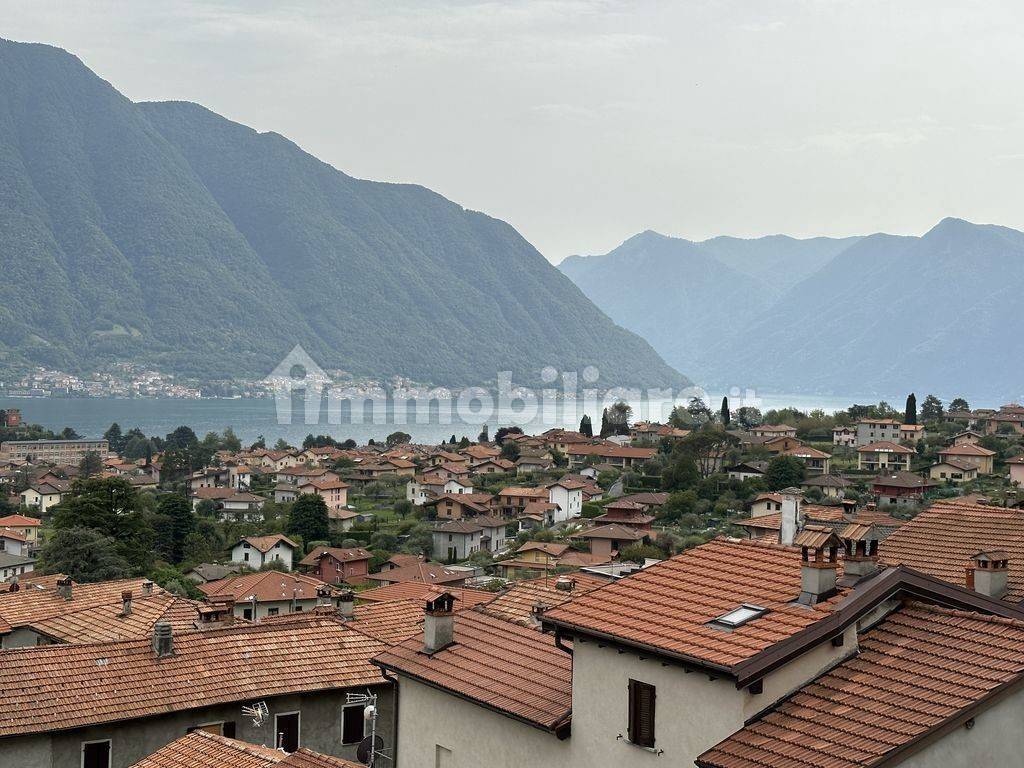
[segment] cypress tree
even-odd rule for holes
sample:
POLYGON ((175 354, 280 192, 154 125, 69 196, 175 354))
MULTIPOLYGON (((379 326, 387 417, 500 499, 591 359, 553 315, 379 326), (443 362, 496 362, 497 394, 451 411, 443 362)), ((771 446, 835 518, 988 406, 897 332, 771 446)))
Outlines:
POLYGON ((904 419, 904 423, 908 425, 917 425, 917 406, 915 393, 910 393, 907 398, 906 402, 904 419))
POLYGON ((592 422, 590 416, 585 414, 582 418, 579 427, 579 432, 587 437, 593 437, 592 422))
POLYGON ((721 420, 724 427, 728 427, 730 422, 730 412, 728 398, 723 396, 721 408, 721 420))

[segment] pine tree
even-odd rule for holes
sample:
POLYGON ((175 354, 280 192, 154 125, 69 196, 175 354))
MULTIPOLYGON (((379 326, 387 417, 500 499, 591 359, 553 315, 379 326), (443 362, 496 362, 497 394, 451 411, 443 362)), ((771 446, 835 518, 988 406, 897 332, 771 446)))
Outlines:
POLYGON ((591 419, 589 415, 584 414, 579 425, 579 432, 586 437, 593 437, 593 432, 591 419))
POLYGON ((907 398, 906 402, 904 420, 904 424, 911 425, 917 425, 917 406, 915 393, 910 393, 907 398))
POLYGON ((728 398, 723 396, 721 408, 721 421, 724 427, 728 427, 730 422, 730 412, 728 398))

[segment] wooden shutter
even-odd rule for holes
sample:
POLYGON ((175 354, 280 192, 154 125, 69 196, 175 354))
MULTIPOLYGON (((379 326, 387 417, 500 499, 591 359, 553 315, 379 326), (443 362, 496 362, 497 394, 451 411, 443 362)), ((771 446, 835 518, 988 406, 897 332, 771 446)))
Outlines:
POLYGON ((628 735, 630 742, 642 746, 652 748, 655 742, 655 707, 656 691, 655 686, 631 679, 629 683, 629 704, 628 735))

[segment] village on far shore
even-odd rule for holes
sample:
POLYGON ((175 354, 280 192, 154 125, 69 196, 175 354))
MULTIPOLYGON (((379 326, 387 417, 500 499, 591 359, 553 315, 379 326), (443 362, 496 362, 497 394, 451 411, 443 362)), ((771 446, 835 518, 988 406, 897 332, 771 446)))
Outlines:
POLYGON ((366 445, 310 433, 302 445, 243 445, 230 428, 200 437, 185 425, 161 438, 115 424, 100 438, 24 424, 19 409, 0 411, 0 758, 21 764, 135 768, 396 765, 641 765, 657 754, 704 768, 909 765, 938 766, 982 737, 995 740, 1024 692, 1024 405, 985 409, 910 395, 902 412, 882 403, 837 412, 713 408, 697 398, 662 423, 634 420, 628 404, 617 403, 571 430, 554 428, 532 436, 513 426, 425 446, 399 430, 366 445), (951 653, 957 656, 955 691, 945 684, 951 653), (41 684, 42 668, 61 671, 41 684))

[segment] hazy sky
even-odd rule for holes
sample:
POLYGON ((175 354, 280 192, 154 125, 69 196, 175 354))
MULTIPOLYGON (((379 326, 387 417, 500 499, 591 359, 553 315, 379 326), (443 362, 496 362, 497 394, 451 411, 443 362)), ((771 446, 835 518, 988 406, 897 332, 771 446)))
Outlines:
POLYGON ((789 234, 922 233, 946 215, 1024 228, 1024 2, 954 2, 938 0, 698 0, 670 3, 526 0, 522 2, 116 2, 0 0, 0 37, 51 43, 66 48, 133 100, 194 100, 236 121, 282 133, 325 161, 361 178, 421 183, 466 206, 507 220, 555 263, 571 253, 604 252, 644 228, 682 236, 789 234))

